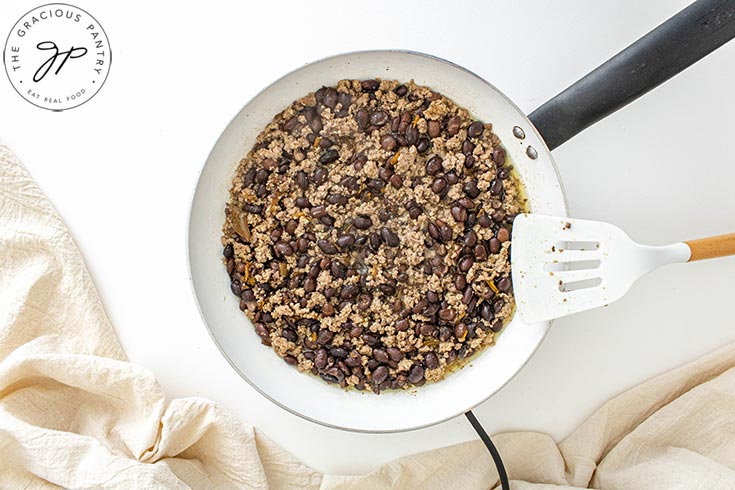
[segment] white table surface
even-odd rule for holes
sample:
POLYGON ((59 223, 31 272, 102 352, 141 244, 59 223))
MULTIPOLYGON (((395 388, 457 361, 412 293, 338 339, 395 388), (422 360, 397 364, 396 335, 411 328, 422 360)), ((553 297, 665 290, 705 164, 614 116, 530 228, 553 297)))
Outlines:
MULTIPOLYGON (((110 75, 102 91, 88 104, 59 114, 35 108, 16 94, 3 74, 0 78, 0 135, 12 146, 65 219, 81 249, 130 360, 153 370, 170 397, 203 396, 217 401, 318 470, 337 473, 365 472, 398 456, 473 439, 474 433, 463 418, 409 434, 363 435, 323 428, 287 413, 260 396, 228 366, 212 342, 196 310, 187 277, 185 238, 189 201, 201 165, 225 125, 249 98, 277 77, 309 61, 344 51, 374 48, 404 48, 432 53, 468 67, 502 89, 527 113, 686 5, 686 0, 591 2, 586 0, 495 2, 394 2, 159 2, 86 0, 80 5, 101 21, 114 51, 110 75)), ((572 216, 613 221, 643 243, 658 244, 735 230, 735 159, 730 145, 735 128, 735 43, 731 43, 628 107, 594 126, 554 152, 568 195, 572 216)), ((642 381, 735 340, 732 312, 735 258, 667 268, 642 279, 623 300, 606 308, 558 321, 533 359, 506 388, 474 411, 490 432, 534 429, 562 439, 607 399, 642 381)), ((41 1, 5 0, 0 5, 0 35, 3 39, 16 19, 41 1)))

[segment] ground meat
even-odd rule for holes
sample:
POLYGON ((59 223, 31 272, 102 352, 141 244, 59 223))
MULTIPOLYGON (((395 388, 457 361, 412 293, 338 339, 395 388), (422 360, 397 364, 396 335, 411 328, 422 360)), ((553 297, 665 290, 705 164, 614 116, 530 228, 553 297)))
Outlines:
POLYGON ((478 121, 447 98, 423 86, 387 80, 341 80, 336 87, 324 87, 294 102, 266 127, 247 156, 241 160, 232 184, 223 231, 224 258, 233 293, 241 298, 240 307, 252 320, 262 342, 299 370, 321 376, 325 381, 377 393, 386 389, 403 389, 439 380, 485 346, 490 345, 514 312, 509 259, 511 220, 527 206, 521 188, 492 125, 478 121))

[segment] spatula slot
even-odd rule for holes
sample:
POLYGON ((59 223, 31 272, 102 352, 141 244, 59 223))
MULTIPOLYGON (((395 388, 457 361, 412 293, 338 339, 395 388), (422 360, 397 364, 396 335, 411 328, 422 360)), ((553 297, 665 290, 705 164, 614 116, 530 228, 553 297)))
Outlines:
POLYGON ((602 282, 602 278, 592 278, 583 280, 568 282, 562 282, 559 286, 559 290, 562 292, 570 292, 585 289, 593 288, 599 286, 602 282))
POLYGON ((583 260, 579 261, 571 261, 548 263, 544 265, 544 270, 548 272, 575 271, 573 270, 589 270, 599 268, 601 264, 601 260, 583 260))
POLYGON ((560 252, 566 250, 589 251, 595 251, 599 249, 601 243, 594 241, 560 241, 555 244, 556 251, 560 252))

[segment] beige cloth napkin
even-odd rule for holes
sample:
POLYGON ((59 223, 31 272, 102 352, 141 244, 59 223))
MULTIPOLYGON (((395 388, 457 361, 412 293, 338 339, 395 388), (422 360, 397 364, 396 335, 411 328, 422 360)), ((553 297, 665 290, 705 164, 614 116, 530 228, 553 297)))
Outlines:
MULTIPOLYGON (((193 397, 167 401, 150 371, 127 362, 78 250, 57 213, 10 151, 0 144, 0 488, 46 488, 287 489, 488 489, 497 485, 497 475, 483 446, 477 441, 403 458, 363 476, 325 476, 302 464, 250 426, 241 423, 211 401, 193 397)), ((514 489, 587 488, 622 489, 734 489, 735 478, 735 345, 729 345, 695 362, 647 382, 611 400, 561 444, 540 433, 505 433, 494 438, 505 460, 514 489)))

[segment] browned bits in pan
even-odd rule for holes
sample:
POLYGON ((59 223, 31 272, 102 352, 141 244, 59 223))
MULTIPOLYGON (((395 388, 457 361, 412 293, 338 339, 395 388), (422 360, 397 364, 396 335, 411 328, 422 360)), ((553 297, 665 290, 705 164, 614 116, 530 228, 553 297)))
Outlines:
POLYGON ((300 371, 316 374, 328 383, 376 392, 387 389, 407 389, 440 380, 476 352, 491 344, 514 312, 509 258, 512 218, 526 209, 519 183, 491 124, 477 119, 445 97, 417 84, 374 79, 343 81, 296 100, 261 132, 252 150, 241 161, 231 189, 223 232, 223 260, 238 307, 251 318, 259 340, 300 371))

